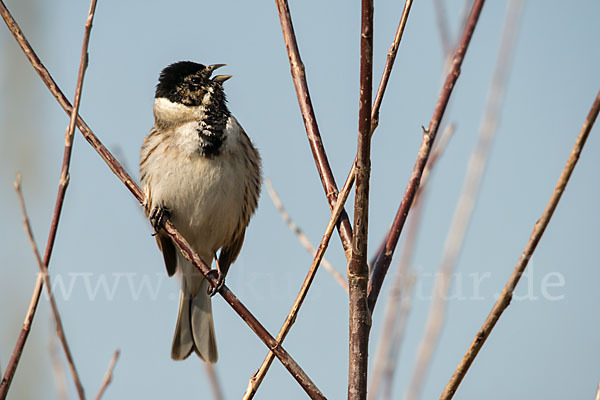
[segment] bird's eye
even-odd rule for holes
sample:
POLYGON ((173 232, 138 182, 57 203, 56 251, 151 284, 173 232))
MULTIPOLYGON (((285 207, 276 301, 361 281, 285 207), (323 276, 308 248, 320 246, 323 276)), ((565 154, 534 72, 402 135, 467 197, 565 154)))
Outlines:
POLYGON ((197 85, 201 83, 201 78, 196 76, 192 78, 191 81, 193 84, 197 84, 197 85))

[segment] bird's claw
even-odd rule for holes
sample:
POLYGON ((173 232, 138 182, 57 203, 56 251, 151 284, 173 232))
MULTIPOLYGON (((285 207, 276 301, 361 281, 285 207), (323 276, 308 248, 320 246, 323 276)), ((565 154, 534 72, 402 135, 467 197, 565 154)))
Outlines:
POLYGON ((217 280, 217 283, 215 287, 209 286, 207 293, 210 297, 212 297, 218 292, 219 292, 224 285, 225 281, 225 277, 220 271, 216 270, 211 270, 209 273, 209 277, 210 277, 217 280))
POLYGON ((150 221, 153 228, 155 232, 154 232, 153 236, 157 234, 159 230, 163 228, 166 221, 170 217, 171 213, 169 209, 163 206, 155 206, 152 210, 149 216, 150 221))

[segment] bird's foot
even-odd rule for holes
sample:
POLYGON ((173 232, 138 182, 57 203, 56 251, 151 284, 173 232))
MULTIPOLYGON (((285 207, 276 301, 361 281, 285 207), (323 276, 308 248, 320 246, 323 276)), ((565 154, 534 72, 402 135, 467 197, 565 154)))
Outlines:
POLYGON ((218 259, 215 253, 215 258, 216 270, 211 270, 208 275, 217 280, 217 284, 213 287, 209 287, 208 291, 207 292, 211 298, 212 297, 223 287, 223 286, 225 282, 225 276, 222 272, 219 263, 218 259))
POLYGON ((154 232, 153 236, 157 234, 159 230, 163 228, 166 221, 170 217, 171 213, 169 209, 163 206, 154 207, 149 216, 150 221, 153 228, 155 232, 154 232))

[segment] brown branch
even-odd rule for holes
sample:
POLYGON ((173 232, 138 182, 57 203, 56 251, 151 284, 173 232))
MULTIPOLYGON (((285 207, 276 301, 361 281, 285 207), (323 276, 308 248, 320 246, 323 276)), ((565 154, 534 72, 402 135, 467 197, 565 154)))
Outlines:
MULTIPOLYGON (((76 116, 80 105, 83 81, 88 60, 87 50, 96 6, 96 0, 92 0, 85 26, 74 104, 71 114, 70 122, 65 135, 65 143, 62 167, 57 196, 49 234, 42 263, 46 268, 49 264, 57 231, 65 195, 69 180, 69 170, 76 116)), ((30 326, 35 314, 41 292, 43 280, 38 280, 32 296, 31 307, 26 318, 0 386, 0 399, 5 400, 30 331, 30 326)), ((1 0, 0 1, 0 12, 12 33, 26 42, 24 36, 1 0)), ((83 389, 78 386, 79 397, 83 397, 83 389)), ((32 50, 28 57, 33 56, 37 59, 32 50)))
POLYGON ((515 267, 500 296, 469 347, 466 353, 443 392, 440 399, 447 400, 452 398, 465 375, 502 314, 509 305, 514 291, 550 221, 580 156, 582 150, 600 110, 600 91, 599 91, 579 133, 566 164, 560 176, 553 192, 540 219, 536 222, 530 237, 515 267))
POLYGON ((475 0, 459 46, 455 53, 451 69, 447 77, 431 120, 428 129, 424 131, 423 138, 413 170, 400 205, 387 238, 384 252, 380 254, 372 269, 371 279, 369 283, 369 293, 368 300, 369 308, 372 312, 374 308, 385 277, 389 268, 394 251, 415 196, 424 170, 431 152, 431 148, 437 134, 439 126, 449 100, 460 74, 460 70, 485 0, 475 0))
MULTIPOLYGON (((375 98, 372 109, 371 118, 371 136, 378 125, 379 119, 379 112, 395 60, 408 18, 412 6, 413 0, 406 0, 396 33, 393 41, 387 54, 387 58, 382 77, 375 98)), ((354 164, 353 165, 353 171, 354 169, 354 164)))
POLYGON ((387 301, 381 333, 377 348, 372 377, 370 381, 368 399, 377 399, 382 381, 384 386, 383 397, 391 398, 391 381, 394 374, 402 339, 406 320, 410 307, 410 295, 405 292, 412 290, 415 278, 409 272, 411 266, 422 215, 423 204, 430 172, 443 152, 455 129, 455 124, 450 124, 444 130, 433 150, 423 174, 420 186, 414 201, 413 210, 402 249, 397 272, 387 301))
MULTIPOLYGON (((350 191, 349 186, 352 182, 347 180, 345 185, 340 193, 325 231, 306 277, 291 309, 287 316, 285 321, 277 336, 277 342, 281 344, 289 332, 297 317, 297 315, 311 285, 328 245, 337 221, 343 209, 344 204, 350 191)), ((251 378, 245 394, 243 398, 245 400, 252 399, 256 393, 266 374, 273 360, 274 354, 270 351, 257 372, 251 378)))
POLYGON ((356 186, 354 212, 354 235, 352 245, 352 256, 348 268, 349 296, 349 360, 348 383, 348 400, 354 400, 365 399, 367 394, 368 349, 371 324, 371 315, 367 305, 367 291, 369 272, 367 261, 369 194, 369 186, 371 163, 370 157, 372 97, 373 27, 373 0, 361 0, 360 76, 359 114, 358 127, 358 141, 356 161, 356 186))
MULTIPOLYGON (((300 384, 310 397, 320 399, 325 398, 306 374, 284 349, 274 339, 262 325, 224 284, 219 292, 227 302, 277 357, 300 384)), ((30 62, 63 109, 68 113, 72 113, 72 108, 69 102, 31 47, 18 26, 4 5, 0 0, 0 13, 30 62)), ((127 173, 119 163, 94 134, 87 124, 78 115, 77 120, 77 126, 85 138, 107 164, 111 170, 125 185, 140 203, 144 203, 144 195, 141 189, 127 173)), ((194 252, 187 242, 168 220, 165 225, 165 232, 170 236, 181 252, 188 259, 198 268, 213 287, 217 285, 216 279, 209 275, 210 268, 194 252)))
POLYGON ((65 353, 70 372, 71 372, 78 395, 81 400, 85 399, 84 390, 77 372, 71 352, 67 342, 61 319, 55 300, 50 283, 47 266, 43 262, 34 238, 21 189, 21 177, 17 174, 17 181, 13 184, 17 193, 22 213, 24 226, 32 249, 40 270, 41 275, 46 288, 52 312, 56 325, 56 333, 65 353))
POLYGON ((476 201, 482 178, 496 132, 501 110, 501 105, 510 67, 513 57, 519 21, 524 0, 512 0, 508 5, 501 42, 498 53, 496 66, 490 86, 483 116, 479 131, 479 138, 470 158, 461 193, 447 237, 439 269, 434 286, 433 295, 423 337, 418 349, 412 377, 408 386, 407 395, 407 400, 415 400, 419 398, 444 322, 446 310, 446 298, 450 289, 451 280, 476 201))
MULTIPOLYGON (((309 142, 322 184, 331 210, 335 207, 338 196, 338 190, 321 138, 310 96, 307 83, 304 65, 301 59, 292 22, 287 0, 275 0, 278 11, 291 69, 291 73, 309 142)), ((338 227, 340 236, 347 260, 350 256, 352 237, 352 230, 346 210, 342 210, 338 227)))
MULTIPOLYGON (((298 239, 305 249, 314 257, 316 256, 316 250, 308 238, 293 220, 286 210, 279 196, 273 187, 270 179, 266 178, 265 183, 266 187, 271 199, 284 221, 288 226, 296 235, 298 239)), ((348 293, 348 286, 345 279, 327 260, 322 258, 321 263, 325 269, 339 284, 348 293)))
POLYGON ((208 378, 213 394, 213 400, 224 400, 224 397, 219 380, 217 376, 214 364, 208 363, 203 363, 207 374, 208 378))
POLYGON ((118 348, 114 353, 107 370, 100 388, 94 400, 100 400, 104 394, 108 386, 112 381, 113 373, 114 369, 120 355, 120 351, 118 348))
POLYGON ((595 400, 600 400, 600 383, 599 381, 598 387, 595 398, 595 400))

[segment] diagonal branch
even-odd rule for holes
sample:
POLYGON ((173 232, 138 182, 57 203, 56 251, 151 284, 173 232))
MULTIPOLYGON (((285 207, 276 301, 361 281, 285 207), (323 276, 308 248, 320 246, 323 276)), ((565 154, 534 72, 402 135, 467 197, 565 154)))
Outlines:
POLYGON ((387 54, 386 63, 384 67, 384 71, 373 104, 371 116, 371 136, 379 123, 379 112, 391 73, 397 54, 400 42, 402 38, 404 31, 412 5, 413 0, 406 0, 395 35, 394 39, 387 54))
MULTIPOLYGON (((323 395, 300 367, 291 357, 275 340, 253 315, 224 284, 219 292, 226 301, 277 357, 299 383, 311 398, 322 399, 323 395)), ((0 13, 30 62, 41 78, 63 109, 68 113, 72 113, 72 106, 55 82, 26 39, 17 24, 4 5, 4 1, 0 0, 0 13)), ((87 124, 78 115, 77 120, 77 126, 85 138, 107 164, 111 170, 125 185, 140 203, 144 202, 144 194, 140 188, 127 173, 122 166, 94 134, 87 124)), ((165 231, 171 238, 184 256, 198 268, 210 284, 214 287, 218 284, 217 280, 209 273, 210 269, 191 248, 189 244, 170 222, 166 220, 165 231)))
MULTIPOLYGON (((88 46, 97 0, 91 0, 90 7, 85 25, 74 103, 74 107, 71 111, 70 120, 65 136, 65 143, 61 173, 56 201, 48 238, 44 254, 43 265, 48 266, 52 252, 65 195, 69 180, 69 170, 75 125, 75 118, 78 113, 81 97, 83 81, 88 61, 88 46)), ((0 386, 0 399, 4 399, 7 395, 24 347, 29 334, 31 323, 34 317, 40 297, 43 280, 37 280, 31 302, 32 307, 26 318, 0 386)), ((0 0, 0 12, 12 33, 25 40, 24 36, 10 15, 3 2, 0 0), (8 22, 12 20, 12 27, 8 22)), ((78 387, 79 396, 83 398, 83 389, 78 387)))
POLYGON ((440 399, 447 400, 452 398, 466 373, 504 311, 509 305, 514 291, 548 225, 565 189, 600 110, 600 91, 599 91, 575 142, 570 155, 541 217, 535 224, 530 237, 514 269, 501 294, 484 323, 478 332, 466 353, 443 392, 440 399))
POLYGON ((394 374, 409 310, 413 285, 416 277, 410 272, 418 232, 420 227, 424 201, 430 173, 445 148, 455 129, 455 124, 450 124, 444 130, 440 138, 436 143, 422 177, 421 183, 414 201, 413 209, 403 244, 395 278, 387 299, 383 323, 380 336, 378 341, 373 371, 369 385, 368 400, 377 400, 381 385, 384 386, 383 393, 383 398, 391 398, 392 379, 394 374))
MULTIPOLYGON (((329 221, 310 268, 299 292, 290 311, 287 316, 277 336, 277 342, 281 344, 289 332, 298 315, 300 309, 311 285, 328 245, 332 234, 345 202, 349 193, 349 187, 350 181, 346 181, 346 184, 340 193, 329 221)), ((253 398, 264 378, 274 358, 274 354, 270 351, 258 371, 251 378, 245 394, 242 400, 248 400, 253 398)))
MULTIPOLYGON (((265 179, 265 184, 272 201, 279 212, 282 218, 289 228, 294 232, 305 249, 315 258, 317 251, 304 233, 293 220, 285 208, 279 196, 273 187, 270 179, 265 179)), ((326 271, 331 275, 347 293, 349 289, 345 279, 324 257, 321 262, 326 271)))
POLYGON ((384 250, 377 259, 372 269, 371 279, 369 283, 369 293, 368 300, 369 308, 372 312, 374 308, 385 277, 389 268, 399 237, 418 189, 431 149, 439 128, 440 123, 453 90, 460 74, 461 66, 464 59, 485 1, 481 0, 476 0, 473 5, 459 45, 454 56, 452 66, 448 74, 433 115, 428 128, 424 132, 422 141, 413 170, 390 231, 387 236, 384 250))
POLYGON ((412 377, 408 386, 407 395, 407 400, 415 400, 419 398, 423 387, 442 328, 446 311, 447 297, 451 285, 451 280, 476 201, 483 175, 496 132, 501 112, 501 106, 510 67, 513 57, 521 12, 524 0, 513 0, 508 3, 500 46, 498 52, 496 65, 488 93, 484 112, 479 131, 479 137, 470 158, 462 189, 448 234, 434 287, 432 299, 423 337, 418 349, 412 377))
MULTIPOLYGON (((292 22, 287 0, 276 0, 276 2, 291 69, 291 74, 296 91, 309 142, 329 205, 332 211, 338 197, 338 190, 321 138, 310 96, 307 83, 304 65, 301 59, 292 22)), ((339 232, 346 258, 350 258, 352 235, 352 230, 346 210, 342 210, 338 227, 339 232)))
POLYGON ((104 394, 107 388, 112 381, 114 369, 120 355, 120 351, 118 348, 114 353, 109 365, 102 383, 100 388, 94 400, 100 400, 104 394))
POLYGON ((84 390, 77 372, 71 352, 67 342, 61 319, 55 300, 50 283, 47 266, 44 264, 39 252, 36 242, 34 238, 21 189, 21 176, 17 174, 17 180, 14 186, 18 196, 22 214, 24 226, 32 249, 40 270, 40 274, 45 285, 56 326, 56 333, 65 353, 68 365, 71 373, 80 399, 85 399, 84 390))
POLYGON ((53 334, 49 341, 49 351, 52 367, 58 398, 60 400, 68 400, 68 396, 67 381, 65 372, 61 361, 59 357, 56 341, 57 341, 57 337, 53 334))
POLYGON ((204 363, 205 370, 212 390, 214 400, 224 400, 224 396, 222 390, 221 385, 218 378, 214 364, 208 363, 204 363))

